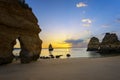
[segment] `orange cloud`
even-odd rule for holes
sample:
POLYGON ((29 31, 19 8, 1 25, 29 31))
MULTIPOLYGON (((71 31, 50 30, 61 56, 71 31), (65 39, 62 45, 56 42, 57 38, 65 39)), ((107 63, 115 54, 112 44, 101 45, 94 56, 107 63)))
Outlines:
POLYGON ((78 2, 80 3, 76 4, 76 7, 79 8, 88 6, 88 5, 82 2, 78 2))

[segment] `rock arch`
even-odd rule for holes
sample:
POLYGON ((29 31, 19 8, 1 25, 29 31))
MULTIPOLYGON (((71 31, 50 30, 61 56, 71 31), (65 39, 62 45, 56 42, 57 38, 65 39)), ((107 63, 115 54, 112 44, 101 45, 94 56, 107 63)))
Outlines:
POLYGON ((16 44, 16 39, 19 39, 21 47, 20 58, 21 56, 21 63, 28 63, 32 61, 37 60, 41 51, 41 46, 42 42, 39 37, 38 35, 41 30, 39 27, 37 18, 35 16, 29 8, 25 8, 20 5, 18 1, 19 0, 0 0, 0 31, 0 64, 4 64, 11 63, 14 57, 12 53, 14 45, 16 44))
POLYGON ((25 62, 29 63, 31 61, 36 61, 39 57, 39 55, 41 51, 41 45, 40 47, 41 43, 41 42, 38 35, 34 35, 32 36, 22 36, 18 38, 20 42, 21 48, 20 56, 21 60, 21 63, 27 63, 25 62))

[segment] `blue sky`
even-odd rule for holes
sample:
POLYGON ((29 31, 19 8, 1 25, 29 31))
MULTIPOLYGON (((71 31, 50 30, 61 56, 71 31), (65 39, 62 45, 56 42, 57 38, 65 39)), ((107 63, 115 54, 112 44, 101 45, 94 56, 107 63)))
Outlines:
POLYGON ((27 2, 31 8, 32 7, 33 12, 36 16, 38 19, 40 27, 42 30, 43 31, 39 34, 41 39, 43 40, 43 47, 47 47, 49 44, 50 43, 54 45, 52 46, 59 47, 86 47, 87 44, 91 36, 96 36, 99 38, 103 37, 104 33, 109 32, 116 32, 119 36, 120 26, 120 0, 26 0, 26 4, 27 2))

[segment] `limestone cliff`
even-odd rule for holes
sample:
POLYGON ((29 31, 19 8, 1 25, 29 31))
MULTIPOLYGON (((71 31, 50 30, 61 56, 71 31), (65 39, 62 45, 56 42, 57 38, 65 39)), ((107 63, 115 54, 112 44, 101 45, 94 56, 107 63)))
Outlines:
POLYGON ((99 47, 99 43, 100 45, 99 40, 99 39, 95 37, 92 37, 89 42, 88 44, 88 48, 87 51, 97 51, 99 47))
POLYGON ((12 62, 13 58, 13 53, 12 55, 13 47, 16 43, 16 39, 18 39, 20 41, 21 49, 22 49, 20 53, 21 61, 21 63, 27 63, 33 61, 33 60, 37 60, 41 51, 41 47, 42 41, 40 40, 38 35, 41 30, 39 27, 37 18, 36 18, 31 9, 25 2, 19 2, 25 0, 0 0, 0 64, 3 64, 12 62))

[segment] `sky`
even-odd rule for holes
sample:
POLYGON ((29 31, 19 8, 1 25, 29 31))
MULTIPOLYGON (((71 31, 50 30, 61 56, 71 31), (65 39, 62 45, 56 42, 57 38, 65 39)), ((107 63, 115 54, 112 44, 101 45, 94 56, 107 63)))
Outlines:
POLYGON ((98 39, 102 39, 106 32, 115 33, 119 36, 120 32, 120 0, 26 0, 26 3, 28 3, 36 17, 37 17, 39 26, 42 30, 39 35, 43 42, 42 46, 43 48, 47 48, 50 43, 54 46, 53 47, 59 48, 62 47, 78 47, 80 48, 87 47, 88 42, 91 37, 94 36, 100 38, 98 39))

